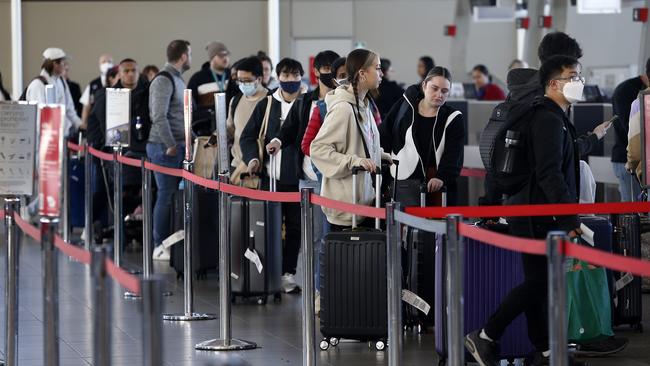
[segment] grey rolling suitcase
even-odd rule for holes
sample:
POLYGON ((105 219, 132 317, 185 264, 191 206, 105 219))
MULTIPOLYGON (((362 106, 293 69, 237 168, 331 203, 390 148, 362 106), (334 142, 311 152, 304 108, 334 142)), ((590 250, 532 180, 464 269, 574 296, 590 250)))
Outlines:
MULTIPOLYGON (((269 296, 273 295, 275 301, 280 301, 282 290, 281 284, 282 258, 282 220, 281 203, 252 200, 242 197, 230 197, 231 225, 231 288, 233 296, 233 303, 239 297, 244 299, 255 298, 258 304, 266 304, 269 296), (255 256, 259 259, 261 272, 257 267, 255 256), (251 253, 254 253, 253 259, 249 259, 251 253)), ((270 190, 274 193, 275 187, 273 174, 271 174, 270 183, 270 190)), ((272 167, 276 159, 272 157, 272 167)))

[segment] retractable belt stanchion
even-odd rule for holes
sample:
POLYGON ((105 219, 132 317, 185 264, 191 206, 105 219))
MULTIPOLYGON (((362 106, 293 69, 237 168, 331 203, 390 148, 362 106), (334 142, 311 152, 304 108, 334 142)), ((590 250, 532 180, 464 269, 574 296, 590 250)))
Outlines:
POLYGON ((549 317, 549 331, 550 365, 555 366, 568 366, 567 332, 566 303, 566 283, 564 263, 564 244, 567 238, 565 233, 560 231, 553 231, 548 233, 547 240, 548 272, 548 295, 549 317))
POLYGON ((5 303, 5 324, 4 365, 9 366, 16 366, 18 358, 18 299, 20 238, 16 224, 13 215, 20 212, 20 199, 16 197, 12 198, 5 198, 4 202, 6 251, 5 303))
POLYGON ((111 362, 111 357, 110 352, 111 348, 110 299, 110 291, 106 269, 107 247, 103 245, 97 245, 92 249, 91 269, 93 281, 93 291, 92 298, 94 314, 93 319, 93 365, 98 366, 109 366, 111 362))
POLYGON ((44 366, 59 366, 59 333, 58 335, 59 323, 58 290, 58 268, 57 255, 54 245, 55 235, 58 219, 51 217, 42 217, 40 220, 41 229, 42 261, 43 304, 44 338, 44 366))
POLYGON ((464 306, 463 277, 464 265, 463 261, 464 257, 464 244, 462 238, 459 233, 458 226, 462 220, 462 216, 458 215, 449 215, 447 218, 447 232, 446 261, 445 265, 447 269, 446 287, 447 329, 447 336, 448 342, 447 349, 449 366, 465 366, 465 361, 464 336, 463 332, 464 326, 464 306))
POLYGON ((146 158, 142 158, 141 164, 142 182, 142 197, 143 219, 143 277, 146 278, 150 277, 153 273, 153 262, 152 255, 153 247, 152 234, 153 230, 152 219, 152 172, 145 167, 146 158))
MULTIPOLYGON (((212 314, 195 313, 193 301, 193 255, 192 212, 194 189, 194 183, 185 178, 183 182, 184 212, 184 264, 183 268, 184 290, 184 314, 167 314, 163 315, 163 319, 169 321, 185 321, 208 320, 216 319, 216 315, 212 314)), ((193 162, 185 160, 183 163, 184 170, 192 172, 193 162)))
POLYGON ((400 209, 400 204, 396 202, 390 202, 386 204, 386 224, 387 246, 387 263, 388 327, 388 362, 389 366, 398 366, 403 364, 402 359, 403 350, 402 315, 402 309, 401 305, 402 301, 402 277, 401 238, 400 225, 395 219, 394 213, 400 209))
POLYGON ((123 224, 124 220, 123 211, 123 189, 122 182, 123 184, 122 164, 117 160, 122 154, 122 147, 118 145, 113 147, 114 157, 114 173, 113 180, 114 188, 113 192, 114 222, 114 233, 113 260, 116 266, 122 267, 122 259, 124 239, 123 230, 123 224))
POLYGON ((85 218, 84 219, 85 232, 84 243, 85 249, 91 251, 94 236, 93 231, 93 197, 92 186, 93 173, 92 175, 93 167, 93 157, 89 151, 89 144, 85 143, 84 180, 84 185, 85 189, 84 194, 85 218))
POLYGON ((62 171, 62 196, 61 219, 61 225, 60 229, 62 238, 66 242, 70 242, 70 192, 69 163, 70 159, 69 154, 69 150, 66 143, 63 144, 62 171))
POLYGON ((156 366, 163 365, 163 345, 162 338, 163 334, 162 319, 162 279, 156 276, 150 275, 143 278, 141 282, 141 289, 143 301, 141 306, 143 326, 143 366, 156 366))
POLYGON ((314 253, 313 214, 313 208, 310 198, 313 188, 301 188, 301 213, 303 264, 304 274, 304 289, 302 299, 302 331, 303 335, 302 366, 316 366, 315 347, 315 320, 314 297, 314 253))
MULTIPOLYGON (((219 215, 221 229, 219 239, 219 274, 220 316, 220 339, 214 339, 199 343, 194 347, 198 350, 217 351, 244 350, 257 348, 256 343, 231 338, 231 298, 230 275, 231 271, 230 258, 230 219, 228 207, 228 194, 220 190, 219 195, 219 215)), ((223 183, 228 183, 228 173, 219 173, 219 181, 223 183)))

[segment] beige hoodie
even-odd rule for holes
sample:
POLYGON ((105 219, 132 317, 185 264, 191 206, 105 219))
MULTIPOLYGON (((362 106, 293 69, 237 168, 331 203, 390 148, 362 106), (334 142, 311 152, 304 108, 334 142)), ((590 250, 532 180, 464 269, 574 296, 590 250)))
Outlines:
MULTIPOLYGON (((327 114, 320 130, 311 144, 311 159, 323 176, 321 195, 327 198, 352 203, 352 168, 360 165, 360 161, 366 157, 361 134, 354 115, 355 98, 351 88, 340 87, 326 95, 327 114)), ((390 160, 389 155, 384 153, 380 146, 379 132, 366 103, 360 101, 361 125, 362 130, 367 129, 369 124, 370 130, 374 136, 373 144, 368 146, 371 155, 376 164, 380 167, 381 159, 390 160)), ((375 199, 370 174, 363 172, 358 175, 356 191, 359 204, 371 205, 375 199)), ((326 215, 329 222, 336 225, 351 226, 352 222, 352 214, 323 207, 323 211, 326 215)), ((357 222, 361 222, 364 218, 360 216, 357 222)))

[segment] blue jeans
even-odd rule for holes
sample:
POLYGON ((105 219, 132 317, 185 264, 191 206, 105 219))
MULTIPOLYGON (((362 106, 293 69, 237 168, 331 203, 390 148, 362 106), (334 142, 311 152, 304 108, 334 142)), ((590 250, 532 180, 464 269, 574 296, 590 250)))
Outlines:
MULTIPOLYGON (((156 246, 162 244, 162 241, 172 234, 170 227, 171 206, 174 193, 178 191, 178 187, 180 178, 163 174, 154 171, 154 176, 157 187, 157 193, 153 213, 153 239, 156 246)), ((147 156, 153 164, 171 168, 180 168, 182 164, 184 152, 184 145, 177 145, 177 152, 175 156, 170 156, 166 155, 166 146, 161 143, 147 143, 146 150, 147 156)))
MULTIPOLYGON (((322 245, 324 237, 329 231, 329 224, 322 210, 318 205, 313 208, 313 227, 314 249, 314 287, 316 291, 320 291, 320 254, 322 250, 322 245)), ((299 188, 314 188, 314 193, 319 194, 321 185, 318 181, 304 180, 300 180, 299 184, 299 188)))
POLYGON ((621 197, 621 202, 630 202, 636 200, 640 193, 640 187, 637 181, 625 168, 625 163, 612 162, 614 173, 619 181, 619 190, 621 197))

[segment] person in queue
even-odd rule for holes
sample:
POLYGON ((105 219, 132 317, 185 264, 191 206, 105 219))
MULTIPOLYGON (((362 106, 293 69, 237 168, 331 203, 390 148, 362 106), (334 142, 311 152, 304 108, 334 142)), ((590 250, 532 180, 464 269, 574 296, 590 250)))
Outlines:
MULTIPOLYGON (((371 205, 374 199, 375 191, 370 173, 376 172, 377 167, 381 165, 381 160, 390 160, 390 156, 381 150, 379 132, 370 105, 370 94, 377 89, 382 79, 380 59, 378 53, 365 49, 356 49, 348 54, 346 63, 349 85, 339 87, 325 97, 328 111, 322 126, 311 145, 311 157, 317 169, 324 175, 320 194, 324 197, 352 203, 352 189, 357 190, 359 199, 357 203, 364 205, 371 205), (360 172, 356 187, 352 187, 352 170, 356 167, 363 167, 366 172, 360 172)), ((338 210, 323 208, 332 231, 340 231, 352 225, 352 215, 338 210)), ((370 220, 359 216, 360 225, 368 225, 370 220)))
POLYGON ((409 87, 404 94, 402 100, 395 104, 379 128, 383 149, 401 162, 398 172, 396 192, 397 200, 406 205, 416 206, 420 204, 420 193, 419 188, 422 183, 427 184, 428 204, 441 204, 440 190, 445 186, 448 191, 448 205, 455 205, 457 200, 457 182, 463 162, 464 139, 466 135, 462 113, 445 104, 451 88, 451 75, 448 69, 436 65, 421 83, 409 87))
POLYGON ((476 89, 477 100, 496 101, 505 100, 506 96, 503 90, 497 85, 492 82, 492 77, 485 65, 479 64, 472 69, 471 76, 476 89))

